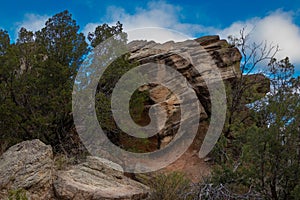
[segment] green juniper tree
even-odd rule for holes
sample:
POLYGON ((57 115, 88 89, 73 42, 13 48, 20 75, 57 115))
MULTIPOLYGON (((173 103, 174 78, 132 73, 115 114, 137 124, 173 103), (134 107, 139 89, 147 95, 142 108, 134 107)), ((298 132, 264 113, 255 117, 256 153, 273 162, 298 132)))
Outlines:
POLYGON ((79 28, 68 11, 64 11, 49 18, 43 29, 34 33, 23 28, 20 29, 16 43, 10 44, 8 37, 3 31, 1 39, 1 43, 2 50, 0 71, 1 83, 1 119, 0 123, 1 127, 1 136, 4 141, 8 141, 10 145, 23 140, 38 138, 54 147, 55 151, 62 151, 65 153, 72 153, 65 141, 71 141, 75 139, 73 136, 74 128, 71 112, 71 94, 76 71, 83 60, 83 56, 88 53, 87 43, 83 34, 79 32, 79 28))
POLYGON ((269 63, 270 70, 271 86, 271 90, 264 100, 257 102, 257 109, 252 112, 254 124, 246 130, 246 141, 243 147, 243 162, 240 171, 248 182, 248 184, 256 188, 256 190, 262 193, 266 199, 296 199, 300 196, 295 196, 296 189, 299 188, 300 180, 300 176, 299 172, 300 168, 300 117, 299 113, 300 109, 300 77, 293 78, 294 66, 290 64, 289 59, 288 58, 278 61, 274 59, 269 63))
POLYGON ((278 61, 273 58, 269 64, 268 76, 270 79, 271 85, 270 92, 263 98, 250 105, 248 116, 251 120, 251 124, 244 125, 242 129, 236 129, 239 136, 240 153, 236 159, 235 155, 226 154, 233 162, 221 165, 215 169, 213 178, 215 182, 229 185, 231 189, 236 190, 241 193, 247 192, 250 188, 260 193, 261 197, 265 199, 272 199, 276 200, 283 199, 298 199, 300 179, 299 173, 300 167, 300 117, 299 113, 300 109, 300 77, 294 78, 294 66, 290 63, 288 58, 278 61))
POLYGON ((264 43, 249 45, 243 31, 241 31, 241 39, 231 38, 232 43, 240 48, 243 55, 241 67, 242 73, 239 79, 236 80, 228 90, 228 107, 227 120, 224 129, 224 136, 221 137, 214 151, 217 161, 213 171, 213 175, 212 179, 215 184, 223 184, 234 192, 243 193, 247 193, 254 190, 259 193, 262 199, 297 199, 299 192, 299 188, 300 178, 297 172, 300 170, 299 161, 299 137, 300 133, 299 124, 299 104, 300 100, 299 91, 299 77, 295 78, 294 67, 287 58, 278 61, 274 57, 279 48, 275 46, 268 46, 264 43), (263 75, 251 75, 263 64, 267 62, 263 75), (228 139, 228 135, 233 137, 228 139))

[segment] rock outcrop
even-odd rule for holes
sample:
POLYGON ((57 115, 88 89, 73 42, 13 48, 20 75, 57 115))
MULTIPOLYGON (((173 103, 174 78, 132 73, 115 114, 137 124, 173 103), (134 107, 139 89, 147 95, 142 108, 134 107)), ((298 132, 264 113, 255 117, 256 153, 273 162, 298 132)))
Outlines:
MULTIPOLYGON (((220 40, 219 36, 205 36, 192 41, 176 42, 167 42, 163 44, 159 44, 152 41, 134 41, 129 43, 130 55, 130 59, 141 64, 145 64, 156 63, 165 65, 170 67, 181 73, 192 87, 196 94, 200 103, 201 108, 200 115, 200 120, 198 128, 198 132, 192 144, 189 148, 180 158, 170 165, 161 171, 183 171, 192 181, 197 182, 202 180, 202 177, 208 175, 210 171, 209 163, 205 162, 210 158, 202 159, 199 158, 198 153, 209 127, 211 112, 211 106, 210 93, 203 77, 207 76, 213 78, 213 75, 209 76, 212 71, 209 67, 216 67, 220 74, 223 82, 226 86, 226 95, 232 95, 230 88, 235 88, 236 84, 240 82, 242 77, 244 82, 250 83, 249 92, 256 92, 255 99, 251 98, 245 95, 242 99, 242 104, 246 105, 262 97, 269 91, 269 81, 265 76, 260 74, 252 75, 242 75, 240 68, 241 54, 237 48, 231 45, 225 40, 220 40)), ((151 140, 150 142, 157 142, 157 148, 162 149, 174 139, 177 133, 178 127, 182 120, 180 114, 180 103, 174 94, 164 86, 157 84, 148 84, 139 88, 140 91, 148 91, 152 101, 150 105, 163 105, 167 114, 167 120, 165 126, 157 135, 157 141, 151 140)), ((165 76, 164 72, 157 76, 165 76)), ((146 112, 144 118, 148 118, 146 112)), ((244 111, 247 112, 247 106, 244 111)))
MULTIPOLYGON (((220 73, 223 81, 228 81, 239 78, 241 74, 240 67, 241 54, 238 49, 229 45, 226 40, 220 40, 219 36, 206 36, 194 40, 175 43, 176 42, 167 42, 163 44, 159 44, 152 41, 134 41, 128 44, 131 54, 130 59, 139 63, 139 64, 156 63, 163 64, 171 67, 175 69, 183 75, 191 85, 196 93, 200 103, 201 111, 200 115, 202 120, 206 119, 210 116, 211 112, 210 95, 204 80, 203 77, 209 73, 213 73, 210 65, 214 65, 220 73), (200 67, 201 74, 195 67, 200 67)), ((177 131, 177 129, 182 119, 180 119, 180 104, 174 94, 166 88, 161 85, 149 84, 149 85, 141 87, 140 90, 148 90, 152 101, 156 104, 165 105, 168 115, 168 119, 164 129, 159 132, 158 148, 162 148, 170 142, 174 137, 177 131)))
POLYGON ((147 198, 149 191, 148 187, 123 175, 121 167, 109 161, 94 157, 87 157, 86 162, 72 166, 67 170, 60 170, 56 171, 54 165, 52 147, 37 140, 23 142, 15 145, 8 149, 0 158, 0 199, 16 198, 18 196, 26 197, 30 200, 80 200, 84 199, 87 200, 120 199, 124 200, 139 199, 147 198), (109 166, 120 167, 120 171, 114 170, 109 166))

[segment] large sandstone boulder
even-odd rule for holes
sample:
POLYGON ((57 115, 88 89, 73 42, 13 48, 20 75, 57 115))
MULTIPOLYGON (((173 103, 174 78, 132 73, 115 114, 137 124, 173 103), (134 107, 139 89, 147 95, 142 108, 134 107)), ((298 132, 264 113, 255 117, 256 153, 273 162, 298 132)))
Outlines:
POLYGON ((114 199, 130 200, 133 199, 143 199, 148 196, 149 188, 144 185, 126 177, 123 174, 123 172, 117 170, 111 169, 112 165, 122 171, 122 167, 103 159, 95 157, 88 157, 86 162, 79 165, 75 166, 70 169, 66 171, 58 171, 55 178, 54 183, 54 188, 56 196, 60 199, 73 200, 91 200, 114 199))
POLYGON ((25 193, 28 199, 35 200, 39 200, 41 199, 46 200, 52 198, 52 179, 53 159, 53 155, 51 146, 46 145, 39 140, 33 140, 31 141, 25 141, 15 145, 8 149, 0 158, 0 199, 5 199, 8 197, 9 193, 13 193, 17 191, 21 191, 25 193))

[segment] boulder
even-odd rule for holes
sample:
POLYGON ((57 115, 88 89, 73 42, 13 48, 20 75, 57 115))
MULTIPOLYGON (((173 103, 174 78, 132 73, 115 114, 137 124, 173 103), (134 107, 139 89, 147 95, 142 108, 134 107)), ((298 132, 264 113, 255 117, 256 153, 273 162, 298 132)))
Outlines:
POLYGON ((54 188, 55 194, 58 199, 69 200, 91 200, 114 199, 130 200, 133 199, 143 199, 147 197, 149 192, 149 188, 148 187, 125 176, 123 174, 121 166, 118 165, 107 160, 95 157, 87 157, 87 162, 74 166, 70 169, 65 171, 59 171, 56 173, 56 177, 54 181, 54 188))
POLYGON ((34 200, 38 200, 42 199, 45 200, 53 198, 52 194, 52 183, 53 161, 53 155, 51 146, 47 145, 36 139, 36 140, 22 142, 11 147, 0 157, 0 199, 6 199, 10 195, 17 192, 22 193, 27 196, 28 199, 34 200))

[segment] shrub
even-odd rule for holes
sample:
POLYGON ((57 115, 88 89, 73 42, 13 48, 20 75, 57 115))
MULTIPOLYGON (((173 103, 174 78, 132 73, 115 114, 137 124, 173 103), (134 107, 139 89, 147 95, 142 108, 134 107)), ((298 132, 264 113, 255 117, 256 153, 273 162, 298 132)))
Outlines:
POLYGON ((18 189, 14 190, 10 190, 9 193, 8 199, 11 200, 28 200, 28 198, 26 196, 26 191, 23 189, 18 189))
POLYGON ((165 174, 161 174, 157 176, 149 182, 149 187, 153 190, 150 196, 150 200, 175 200, 192 199, 192 197, 188 197, 190 192, 190 182, 185 176, 185 175, 179 172, 171 172, 173 173, 165 174))

